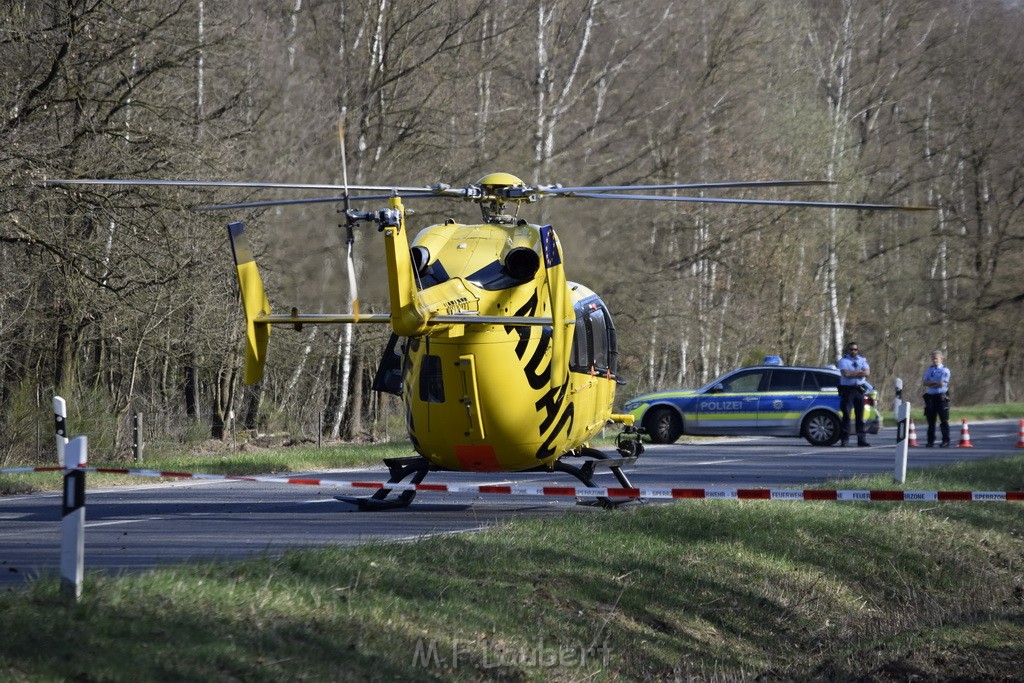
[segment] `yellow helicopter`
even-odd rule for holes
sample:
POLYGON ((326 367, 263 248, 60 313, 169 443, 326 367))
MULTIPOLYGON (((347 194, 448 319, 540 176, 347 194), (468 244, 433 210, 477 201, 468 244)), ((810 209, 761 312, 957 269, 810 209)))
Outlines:
MULTIPOLYGON (((420 483, 431 470, 490 472, 556 471, 570 474, 591 488, 596 467, 608 467, 623 489, 633 488, 622 469, 643 453, 640 430, 634 427, 632 415, 613 413, 612 404, 619 379, 617 334, 608 307, 594 291, 566 279, 559 240, 551 225, 535 225, 517 217, 520 205, 549 197, 576 197, 886 210, 914 210, 930 208, 889 205, 634 194, 669 190, 820 185, 826 181, 764 181, 690 184, 565 187, 558 185, 529 186, 511 173, 491 173, 462 189, 441 184, 427 187, 310 185, 142 180, 48 180, 45 184, 163 185, 342 190, 342 197, 251 202, 198 207, 203 210, 244 208, 294 203, 343 202, 351 248, 353 227, 360 223, 375 223, 383 236, 390 304, 389 314, 360 314, 356 298, 351 314, 272 313, 242 222, 228 224, 246 321, 246 383, 257 383, 263 375, 271 326, 340 323, 389 323, 393 332, 376 376, 373 388, 403 397, 410 440, 417 456, 385 459, 390 483, 420 483), (422 229, 410 244, 403 198, 448 197, 472 201, 481 206, 482 222, 464 225, 453 220, 422 229), (609 422, 621 424, 614 456, 588 445, 609 422), (387 199, 387 207, 373 211, 352 210, 352 201, 387 199)), ((389 499, 394 490, 383 487, 368 498, 339 498, 372 509, 409 505, 417 491, 405 488, 389 499)), ((629 498, 599 498, 597 503, 610 507, 629 498)))

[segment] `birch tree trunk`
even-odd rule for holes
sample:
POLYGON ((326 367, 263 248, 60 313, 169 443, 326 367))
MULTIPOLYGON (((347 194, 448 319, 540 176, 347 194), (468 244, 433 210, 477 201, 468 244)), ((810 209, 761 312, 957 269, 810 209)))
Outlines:
MULTIPOLYGON (((850 116, 849 112, 850 98, 848 88, 852 63, 853 19, 853 0, 843 0, 840 28, 829 65, 829 87, 832 92, 830 99, 831 111, 831 143, 826 170, 826 180, 834 183, 843 161, 847 127, 850 116)), ((832 333, 831 349, 825 352, 830 356, 838 356, 844 346, 846 317, 844 302, 840 301, 839 280, 840 247, 839 232, 839 212, 833 209, 828 212, 827 221, 828 239, 826 245, 824 283, 829 327, 832 333)), ((838 199, 837 190, 833 189, 833 201, 838 199)))
POLYGON ((558 0, 538 0, 537 7, 536 42, 536 74, 534 84, 535 104, 534 143, 534 164, 533 183, 539 183, 551 176, 557 128, 569 110, 575 83, 581 76, 583 62, 590 49, 595 9, 599 0, 588 0, 583 15, 583 25, 571 64, 566 66, 564 73, 555 73, 558 67, 552 55, 550 34, 554 25, 559 6, 558 0), (560 87, 555 81, 561 80, 560 87))

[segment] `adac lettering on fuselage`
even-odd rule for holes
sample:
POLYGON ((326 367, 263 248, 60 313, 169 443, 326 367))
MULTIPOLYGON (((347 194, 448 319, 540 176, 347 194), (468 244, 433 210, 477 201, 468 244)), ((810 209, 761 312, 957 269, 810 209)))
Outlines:
MULTIPOLYGON (((570 432, 574 422, 574 406, 572 401, 567 399, 568 381, 564 381, 557 387, 548 389, 535 403, 537 411, 544 415, 538 428, 539 435, 545 439, 535 455, 538 460, 544 460, 555 454, 552 444, 560 434, 570 432)), ((541 366, 550 348, 553 333, 549 327, 543 327, 537 345, 530 356, 521 366, 528 383, 532 389, 539 390, 550 386, 552 368, 550 359, 545 366, 541 366)), ((521 361, 526 358, 531 339, 531 328, 505 326, 506 333, 519 335, 519 340, 515 348, 516 357, 521 361)), ((535 290, 529 301, 515 312, 515 316, 531 316, 536 314, 538 306, 538 294, 535 290)))
POLYGON ((542 436, 550 428, 550 432, 536 454, 537 460, 543 460, 555 454, 555 450, 551 445, 559 434, 563 432, 569 433, 574 423, 575 408, 572 401, 564 401, 569 382, 565 381, 560 387, 550 389, 544 397, 536 403, 537 411, 544 411, 545 415, 539 430, 542 436))
MULTIPOLYGON (((523 366, 523 371, 531 388, 537 390, 550 383, 550 363, 543 370, 540 366, 550 346, 552 335, 550 328, 542 327, 539 342, 530 358, 523 366)), ((531 338, 531 328, 525 326, 515 327, 505 326, 506 332, 514 332, 519 335, 519 340, 515 348, 516 357, 522 361, 526 355, 531 338)), ((535 290, 529 301, 516 312, 515 316, 531 316, 536 314, 538 298, 537 292, 535 290)))

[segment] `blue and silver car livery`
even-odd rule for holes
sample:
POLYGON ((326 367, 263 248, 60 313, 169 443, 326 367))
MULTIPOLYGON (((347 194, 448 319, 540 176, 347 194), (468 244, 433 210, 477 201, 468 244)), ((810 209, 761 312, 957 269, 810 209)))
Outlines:
MULTIPOLYGON (((653 443, 673 443, 682 435, 716 435, 720 436, 755 435, 803 437, 814 446, 833 445, 840 437, 839 372, 833 368, 773 365, 740 368, 726 374, 701 388, 664 391, 641 395, 627 401, 624 407, 648 433, 653 443)), ((878 392, 870 391, 866 396, 864 419, 869 433, 876 434, 881 423, 874 403, 878 392)))

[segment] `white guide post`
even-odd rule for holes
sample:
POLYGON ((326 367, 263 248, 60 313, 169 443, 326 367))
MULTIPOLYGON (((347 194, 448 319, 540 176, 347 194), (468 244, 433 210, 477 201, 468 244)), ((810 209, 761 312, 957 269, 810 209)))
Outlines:
POLYGON ((85 467, 87 463, 87 437, 83 435, 69 441, 64 449, 65 458, 64 466, 69 471, 65 472, 62 505, 62 533, 60 566, 61 582, 60 594, 67 602, 77 602, 81 597, 84 574, 85 472, 74 468, 85 467))
POLYGON ((53 400, 53 406, 55 421, 55 427, 56 443, 58 466, 65 466, 64 459, 64 451, 68 442, 67 433, 67 424, 66 401, 61 397, 55 396, 53 400))
POLYGON ((908 437, 908 430, 910 410, 910 403, 902 400, 903 381, 897 377, 895 381, 895 402, 894 409, 897 426, 897 435, 894 474, 894 480, 898 483, 905 483, 906 475, 909 442, 908 437))

